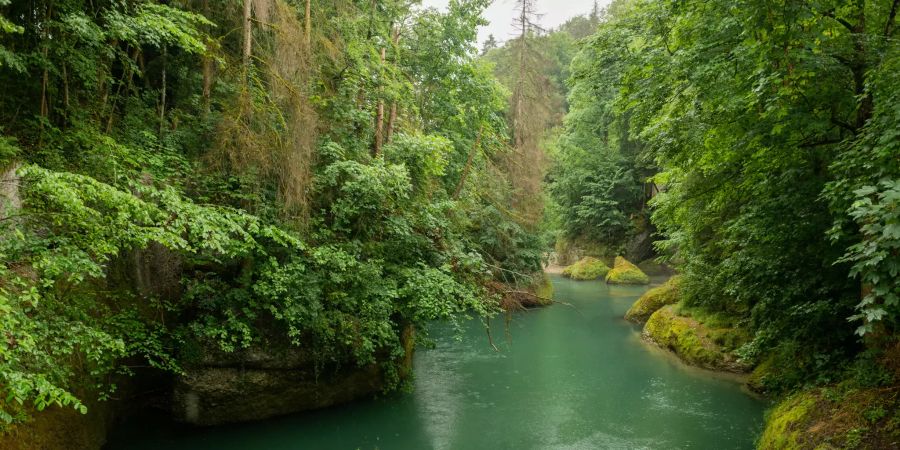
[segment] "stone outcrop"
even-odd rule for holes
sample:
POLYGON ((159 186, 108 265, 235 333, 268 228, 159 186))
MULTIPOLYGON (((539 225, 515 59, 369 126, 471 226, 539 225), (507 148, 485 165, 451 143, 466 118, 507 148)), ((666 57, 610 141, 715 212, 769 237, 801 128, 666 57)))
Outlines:
POLYGON ((678 282, 679 278, 677 276, 670 279, 663 285, 650 289, 637 300, 625 314, 625 318, 630 321, 641 324, 645 323, 650 317, 655 312, 664 306, 674 304, 679 300, 678 293, 678 282))
POLYGON ((399 378, 405 378, 411 368, 414 337, 413 327, 408 327, 401 333, 405 354, 400 361, 386 361, 360 367, 350 362, 340 365, 329 365, 318 367, 310 351, 296 347, 253 349, 231 353, 212 352, 203 357, 201 362, 189 368, 176 380, 173 397, 173 414, 176 420, 197 425, 213 425, 258 420, 296 412, 327 407, 375 395, 390 387, 389 371, 398 366, 399 378))

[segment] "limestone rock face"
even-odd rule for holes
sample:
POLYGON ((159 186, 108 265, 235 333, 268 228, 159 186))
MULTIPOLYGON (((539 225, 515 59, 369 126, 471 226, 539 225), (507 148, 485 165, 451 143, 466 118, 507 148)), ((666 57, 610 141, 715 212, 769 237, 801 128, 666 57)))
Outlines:
MULTIPOLYGON (((299 348, 275 349, 266 348, 223 354, 216 352, 205 356, 200 363, 186 370, 185 374, 176 380, 173 397, 173 415, 176 420, 197 425, 214 425, 258 420, 303 411, 327 407, 375 395, 383 391, 387 385, 386 369, 389 362, 360 366, 350 363, 337 367, 325 367, 318 370, 309 352, 299 348)), ((413 328, 407 327, 401 336, 407 354, 399 361, 401 378, 406 376, 411 367, 414 336, 413 328)))

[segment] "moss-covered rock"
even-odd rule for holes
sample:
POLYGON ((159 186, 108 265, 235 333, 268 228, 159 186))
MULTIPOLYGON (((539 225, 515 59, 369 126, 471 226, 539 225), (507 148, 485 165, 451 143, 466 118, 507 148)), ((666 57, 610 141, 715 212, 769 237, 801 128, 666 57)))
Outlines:
POLYGON ((664 306, 673 304, 678 302, 678 277, 673 277, 664 284, 655 288, 649 290, 637 300, 625 314, 625 318, 630 321, 638 323, 645 323, 653 313, 664 306))
POLYGON ((853 383, 800 392, 781 401, 768 414, 764 431, 758 443, 758 448, 764 450, 805 449, 900 449, 900 394, 895 387, 862 388, 849 386, 853 383))
POLYGON ((594 280, 604 277, 611 269, 602 261, 593 257, 585 257, 563 270, 563 275, 576 280, 594 280))
POLYGON ((675 305, 669 305, 659 309, 650 316, 643 330, 644 337, 664 348, 671 350, 687 363, 708 369, 735 372, 745 372, 748 368, 739 362, 735 356, 715 342, 714 338, 716 330, 707 328, 703 324, 692 318, 680 315, 676 312, 675 305))
POLYGON ((105 442, 109 426, 113 423, 110 402, 95 402, 88 405, 88 414, 82 414, 74 409, 53 406, 41 411, 32 413, 28 421, 9 426, 0 431, 0 449, 9 450, 45 450, 100 449, 105 442))
POLYGON ((775 449, 784 450, 791 449, 812 448, 803 445, 803 432, 805 423, 816 406, 818 400, 816 396, 809 393, 802 393, 791 397, 777 405, 769 414, 766 423, 766 427, 759 441, 758 448, 763 449, 775 449))
POLYGON ((650 281, 648 276, 636 266, 620 255, 615 258, 614 266, 606 275, 606 282, 612 284, 649 284, 650 281))

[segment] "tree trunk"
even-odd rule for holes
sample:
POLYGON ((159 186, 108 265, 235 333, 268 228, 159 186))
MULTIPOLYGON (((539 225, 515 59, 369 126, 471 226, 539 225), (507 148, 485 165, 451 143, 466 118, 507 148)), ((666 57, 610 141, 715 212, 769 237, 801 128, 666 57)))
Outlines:
POLYGON ((244 74, 245 82, 248 80, 250 63, 252 52, 252 0, 244 0, 243 9, 243 48, 242 52, 244 69, 244 74))
POLYGON ((161 93, 159 117, 159 136, 162 137, 164 129, 165 119, 166 105, 167 75, 167 46, 163 45, 161 77, 161 93))
POLYGON ((306 0, 305 7, 305 28, 304 30, 307 49, 311 49, 311 0, 306 0))
POLYGON ((391 144, 394 127, 397 115, 397 103, 395 100, 391 105, 387 126, 386 133, 386 142, 391 144))
POLYGON ((459 181, 453 195, 454 200, 458 199, 464 186, 466 180, 471 168, 475 154, 480 145, 483 129, 483 124, 479 129, 475 139, 467 157, 467 160, 459 181))
MULTIPOLYGON (((389 143, 392 141, 392 137, 397 115, 397 110, 398 106, 396 100, 392 102, 389 115, 386 133, 386 142, 389 143)), ((399 56, 399 51, 398 47, 400 35, 400 31, 399 27, 394 30, 393 42, 395 47, 395 51, 399 56)), ((395 57, 395 64, 397 62, 395 57)))
MULTIPOLYGON (((380 155, 383 142, 384 103, 383 96, 379 98, 377 105, 375 124, 375 129, 374 156, 377 157, 380 155)), ((386 54, 386 48, 382 48, 380 56, 382 73, 383 74, 384 65, 386 54)), ((383 95, 383 86, 384 82, 382 77, 381 83, 382 85, 381 92, 383 95)))
MULTIPOLYGON (((207 55, 202 56, 202 91, 203 107, 204 113, 208 113, 210 111, 211 97, 211 91, 213 75, 213 60, 207 55)), ((204 14, 208 16, 210 11, 209 10, 208 0, 202 0, 202 10, 204 14)), ((207 53, 210 51, 207 48, 207 53)))

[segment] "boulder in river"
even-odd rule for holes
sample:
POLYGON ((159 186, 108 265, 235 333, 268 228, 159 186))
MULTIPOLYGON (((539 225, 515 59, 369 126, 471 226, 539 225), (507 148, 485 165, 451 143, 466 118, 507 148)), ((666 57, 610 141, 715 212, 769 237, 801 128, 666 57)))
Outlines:
POLYGON ((606 275, 606 282, 612 284, 649 284, 650 280, 648 276, 636 266, 621 256, 615 257, 614 267, 606 275))
POLYGON ((611 270, 602 260, 592 257, 585 257, 564 269, 562 273, 565 276, 577 280, 595 280, 603 277, 611 270))
POLYGON ((653 313, 664 306, 676 303, 679 299, 678 294, 678 282, 679 278, 677 276, 671 278, 663 285, 650 289, 637 300, 625 314, 625 318, 630 321, 641 324, 645 323, 653 313))

